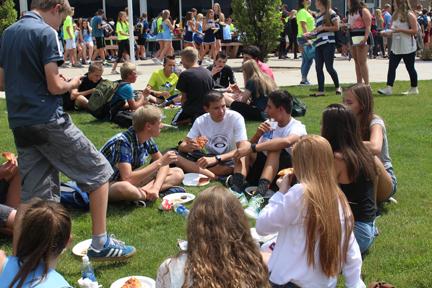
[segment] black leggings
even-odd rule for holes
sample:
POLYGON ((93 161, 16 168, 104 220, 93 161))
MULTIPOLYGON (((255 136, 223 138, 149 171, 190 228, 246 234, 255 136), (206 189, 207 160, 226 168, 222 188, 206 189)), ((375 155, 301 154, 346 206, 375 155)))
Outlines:
POLYGON ((118 43, 118 57, 116 62, 119 63, 122 61, 122 57, 124 52, 126 52, 129 56, 129 39, 125 39, 127 40, 119 40, 118 43))
POLYGON ((416 52, 415 52, 408 54, 395 54, 391 51, 390 50, 389 61, 389 66, 387 78, 387 85, 389 86, 393 86, 395 80, 396 74, 396 70, 401 60, 402 59, 403 59, 410 78, 411 83, 411 87, 417 87, 418 85, 418 80, 417 73, 415 69, 415 58, 416 52))
POLYGON ((316 47, 315 58, 315 64, 318 81, 318 92, 324 92, 324 76, 323 67, 325 63, 327 72, 329 73, 333 81, 336 88, 340 87, 339 86, 339 82, 338 75, 333 66, 334 61, 335 49, 335 44, 331 43, 327 43, 316 47))

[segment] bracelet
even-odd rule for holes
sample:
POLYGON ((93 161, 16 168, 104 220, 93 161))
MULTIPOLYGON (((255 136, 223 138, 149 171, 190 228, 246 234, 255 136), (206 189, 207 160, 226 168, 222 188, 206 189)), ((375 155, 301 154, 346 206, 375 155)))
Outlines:
POLYGON ((256 148, 256 144, 254 142, 252 145, 251 143, 251 148, 252 152, 256 153, 257 152, 256 148))

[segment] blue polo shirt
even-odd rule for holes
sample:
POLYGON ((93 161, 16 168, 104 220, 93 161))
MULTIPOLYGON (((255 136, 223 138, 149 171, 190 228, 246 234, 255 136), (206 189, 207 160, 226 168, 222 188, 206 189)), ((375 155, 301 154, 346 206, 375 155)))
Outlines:
POLYGON ((104 37, 103 29, 99 29, 98 26, 102 24, 102 17, 100 16, 94 16, 91 21, 91 25, 93 30, 92 33, 94 37, 104 37))
POLYGON ((5 90, 9 122, 10 128, 47 123, 55 120, 64 114, 62 107, 62 97, 53 95, 48 91, 44 68, 45 65, 51 62, 55 62, 60 66, 63 62, 63 54, 61 51, 57 31, 43 21, 42 17, 34 12, 28 12, 19 20, 8 28, 3 32, 0 53, 0 65, 4 70, 5 90))

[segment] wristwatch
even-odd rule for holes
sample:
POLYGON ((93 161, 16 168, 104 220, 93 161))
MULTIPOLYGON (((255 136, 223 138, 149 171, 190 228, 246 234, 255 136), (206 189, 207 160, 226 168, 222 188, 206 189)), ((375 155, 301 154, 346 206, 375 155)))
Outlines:
POLYGON ((222 162, 222 159, 220 155, 215 155, 215 157, 218 163, 222 162))
POLYGON ((254 143, 252 144, 251 145, 251 149, 253 153, 254 153, 258 152, 256 150, 256 144, 254 143))

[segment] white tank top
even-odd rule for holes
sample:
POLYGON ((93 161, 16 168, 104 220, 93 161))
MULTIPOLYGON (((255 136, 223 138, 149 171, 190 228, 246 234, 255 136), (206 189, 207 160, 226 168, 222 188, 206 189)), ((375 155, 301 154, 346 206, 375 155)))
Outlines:
MULTIPOLYGON (((410 54, 416 51, 417 49, 416 41, 414 37, 414 36, 404 33, 393 33, 392 36, 392 42, 391 51, 395 54, 410 54)), ((407 22, 402 22, 398 19, 393 21, 392 25, 392 29, 400 28, 403 29, 410 29, 409 24, 407 18, 407 22)))

